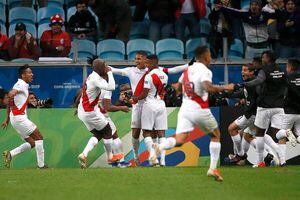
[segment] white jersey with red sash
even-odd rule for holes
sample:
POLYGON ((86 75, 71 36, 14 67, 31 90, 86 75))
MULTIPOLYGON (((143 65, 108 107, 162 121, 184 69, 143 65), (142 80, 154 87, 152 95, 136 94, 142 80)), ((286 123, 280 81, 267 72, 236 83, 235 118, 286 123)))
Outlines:
POLYGON ((180 78, 178 82, 182 83, 183 93, 183 102, 179 111, 178 116, 176 132, 178 134, 191 132, 195 127, 200 127, 201 130, 206 133, 212 132, 214 130, 218 127, 217 123, 209 108, 208 99, 209 93, 203 88, 202 83, 206 81, 212 82, 212 73, 206 66, 201 63, 195 62, 193 65, 188 67, 184 72, 180 78))
POLYGON ((167 128, 167 112, 166 108, 165 103, 163 100, 165 91, 164 88, 168 81, 168 77, 161 69, 157 68, 151 71, 146 75, 144 83, 144 88, 150 89, 149 90, 149 92, 145 102, 143 106, 142 113, 142 129, 145 130, 166 130, 167 128))
POLYGON ((33 133, 33 131, 37 128, 36 125, 27 118, 27 114, 26 110, 28 102, 29 91, 28 90, 29 86, 24 80, 20 79, 19 78, 17 82, 13 87, 13 89, 18 91, 11 102, 10 103, 10 110, 11 108, 10 116, 10 120, 12 125, 16 130, 18 132, 22 139, 26 139, 29 135, 33 133))
POLYGON ((103 90, 102 88, 100 96, 100 101, 99 108, 101 113, 105 116, 109 123, 112 130, 112 134, 115 134, 117 129, 116 128, 115 124, 114 123, 111 119, 108 112, 104 107, 104 99, 108 99, 111 100, 112 95, 112 91, 103 90))

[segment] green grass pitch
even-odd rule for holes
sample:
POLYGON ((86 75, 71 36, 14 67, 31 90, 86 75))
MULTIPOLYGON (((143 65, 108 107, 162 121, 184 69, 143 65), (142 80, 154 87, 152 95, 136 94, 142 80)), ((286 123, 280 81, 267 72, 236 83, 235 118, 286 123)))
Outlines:
POLYGON ((285 200, 300 199, 300 166, 289 166, 285 168, 274 167, 272 168, 254 169, 250 167, 221 167, 221 173, 224 178, 224 182, 215 182, 213 179, 206 176, 207 167, 181 168, 177 167, 155 168, 138 168, 116 169, 107 168, 82 170, 80 169, 49 169, 45 170, 31 169, 0 169, 0 200, 6 200, 14 199, 19 200, 56 200, 60 199, 81 200, 110 200, 114 199, 127 200, 143 200, 141 199, 154 200, 166 199, 177 200, 194 199, 201 200, 212 199, 216 200, 237 199, 241 200, 245 199, 258 200, 256 199, 285 200))

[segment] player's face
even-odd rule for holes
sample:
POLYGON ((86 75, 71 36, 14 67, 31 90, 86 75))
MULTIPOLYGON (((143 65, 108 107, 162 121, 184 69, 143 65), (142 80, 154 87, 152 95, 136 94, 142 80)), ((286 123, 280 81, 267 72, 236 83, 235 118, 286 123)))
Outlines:
POLYGON ((252 13, 256 14, 256 15, 260 13, 260 7, 258 3, 254 2, 252 2, 250 6, 250 9, 252 13))
POLYGON ((269 63, 269 56, 268 58, 267 54, 263 54, 262 57, 262 64, 265 65, 269 63))
POLYGON ((287 12, 291 12, 289 13, 294 12, 295 8, 295 3, 292 1, 288 1, 286 4, 286 8, 287 12))
POLYGON ((208 68, 210 64, 212 59, 211 56, 211 52, 209 51, 208 50, 205 54, 205 61, 208 68))
POLYGON ((135 57, 135 61, 137 68, 141 69, 145 68, 146 57, 140 54, 136 54, 135 57))
POLYGON ((22 79, 27 83, 31 83, 33 79, 33 73, 31 69, 29 68, 28 68, 23 72, 22 77, 22 79))

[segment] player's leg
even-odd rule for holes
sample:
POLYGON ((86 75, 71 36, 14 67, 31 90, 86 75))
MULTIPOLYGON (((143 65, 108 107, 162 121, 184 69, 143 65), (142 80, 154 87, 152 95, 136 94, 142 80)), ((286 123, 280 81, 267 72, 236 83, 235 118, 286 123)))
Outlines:
MULTIPOLYGON (((119 161, 120 162, 115 162, 116 164, 116 166, 123 168, 131 166, 132 165, 128 162, 126 162, 124 158, 125 158, 123 150, 123 147, 122 142, 118 135, 117 130, 116 131, 112 131, 114 132, 112 137, 113 139, 113 147, 112 151, 114 155, 118 155, 118 154, 120 155, 121 153, 122 157, 119 161)), ((111 129, 114 130, 114 128, 111 129)))
POLYGON ((300 115, 298 115, 297 118, 294 123, 294 127, 293 131, 297 138, 297 141, 300 145, 300 115))
POLYGON ((43 137, 40 132, 38 128, 37 127, 29 137, 30 138, 32 138, 34 140, 36 152, 38 167, 41 168, 47 168, 47 167, 44 162, 44 150, 43 141, 43 137))
MULTIPOLYGON (((166 140, 165 134, 165 130, 161 130, 157 131, 158 133, 158 139, 159 137, 158 141, 158 144, 161 144, 165 142, 166 140)), ((165 155, 166 157, 166 150, 162 150, 160 153, 160 165, 162 166, 166 166, 165 155)))
POLYGON ((233 146, 235 151, 236 151, 237 155, 241 156, 245 155, 244 154, 241 143, 242 143, 242 141, 241 137, 239 133, 239 130, 242 130, 241 125, 245 124, 246 119, 244 115, 242 116, 241 116, 229 125, 228 130, 229 133, 233 142, 233 146))
POLYGON ((135 165, 138 166, 140 165, 139 158, 139 154, 138 154, 140 142, 139 137, 140 139, 141 126, 141 122, 142 106, 136 105, 134 105, 132 109, 131 125, 132 131, 132 144, 134 156, 135 165))
POLYGON ((279 139, 287 137, 289 141, 290 141, 291 145, 295 147, 297 143, 297 138, 296 138, 291 130, 298 117, 297 115, 291 114, 284 114, 284 116, 282 120, 281 128, 276 134, 276 138, 279 139))

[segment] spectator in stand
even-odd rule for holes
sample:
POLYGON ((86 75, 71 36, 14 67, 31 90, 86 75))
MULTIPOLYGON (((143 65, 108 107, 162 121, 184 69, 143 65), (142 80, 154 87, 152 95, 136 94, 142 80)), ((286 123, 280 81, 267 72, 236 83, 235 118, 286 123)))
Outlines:
MULTIPOLYGON (((280 46, 279 39, 279 34, 277 30, 277 20, 275 19, 269 19, 267 25, 268 26, 269 42, 271 49, 277 54, 275 55, 279 55, 280 46)), ((268 4, 265 5, 262 9, 262 11, 273 13, 275 13, 275 11, 274 6, 281 5, 284 5, 284 1, 282 0, 270 0, 268 4)), ((283 6, 279 6, 281 7, 283 6)))
POLYGON ((10 59, 25 58, 36 60, 39 58, 40 54, 40 50, 38 46, 35 38, 30 33, 26 31, 26 25, 21 22, 16 24, 15 29, 15 34, 9 38, 8 43, 7 41, 7 46, 9 57, 10 59))
POLYGON ((245 58, 250 59, 257 56, 260 56, 263 51, 269 50, 269 44, 268 39, 269 39, 267 23, 270 18, 276 18, 275 14, 263 11, 262 10, 262 5, 261 0, 250 0, 250 6, 249 11, 243 11, 230 8, 220 5, 222 4, 217 4, 215 7, 216 10, 222 9, 220 10, 224 13, 227 13, 242 20, 246 39, 247 45, 245 54, 245 58))
POLYGON ((200 36, 200 29, 199 20, 200 18, 205 16, 205 3, 202 5, 201 3, 206 1, 202 0, 180 0, 180 4, 181 4, 180 8, 176 11, 176 19, 177 17, 175 24, 175 32, 176 38, 181 40, 184 41, 188 39, 186 38, 185 37, 185 31, 186 27, 187 27, 190 33, 191 38, 201 37, 200 36))
POLYGON ((40 43, 42 51, 42 56, 49 57, 67 57, 70 51, 71 47, 71 42, 70 37, 68 33, 62 30, 62 26, 64 25, 63 20, 60 14, 54 14, 50 19, 50 24, 51 30, 48 30, 44 31, 41 37, 40 43))
POLYGON ((174 33, 175 13, 178 8, 180 8, 180 1, 178 0, 148 0, 147 2, 146 0, 146 5, 148 12, 150 21, 149 34, 149 39, 155 42, 161 39, 163 39, 172 37, 173 33, 174 33))
POLYGON ((298 57, 299 59, 300 55, 300 10, 296 8, 295 1, 293 0, 287 0, 285 6, 285 10, 281 9, 276 12, 277 16, 278 24, 277 24, 279 35, 280 44, 281 46, 279 55, 283 58, 298 57))
POLYGON ((76 9, 77 9, 76 13, 72 16, 71 17, 68 23, 68 29, 70 34, 72 38, 82 39, 86 39, 94 41, 98 40, 97 39, 97 27, 95 18, 87 8, 87 3, 83 0, 77 0, 76 3, 76 9))
POLYGON ((8 58, 7 45, 8 39, 7 35, 1 32, 1 25, 0 28, 0 59, 7 60, 8 58))
POLYGON ((114 38, 122 40, 125 42, 127 42, 129 38, 129 33, 130 33, 132 17, 131 16, 131 10, 129 5, 126 0, 90 0, 90 4, 94 5, 93 6, 93 9, 96 15, 98 16, 100 24, 100 29, 103 31, 105 40, 106 39, 110 38, 114 38))
POLYGON ((0 109, 5 108, 6 110, 8 103, 8 92, 1 88, 0 89, 0 109))
MULTIPOLYGON (((211 12, 208 17, 210 21, 211 25, 211 29, 210 33, 208 37, 208 41, 209 41, 212 58, 218 58, 218 55, 223 53, 223 37, 229 38, 228 39, 228 49, 233 41, 232 33, 231 30, 232 30, 231 17, 228 13, 225 13, 221 12, 221 10, 214 8, 211 12)), ((222 0, 221 2, 223 6, 231 7, 230 2, 230 0, 222 0)))

